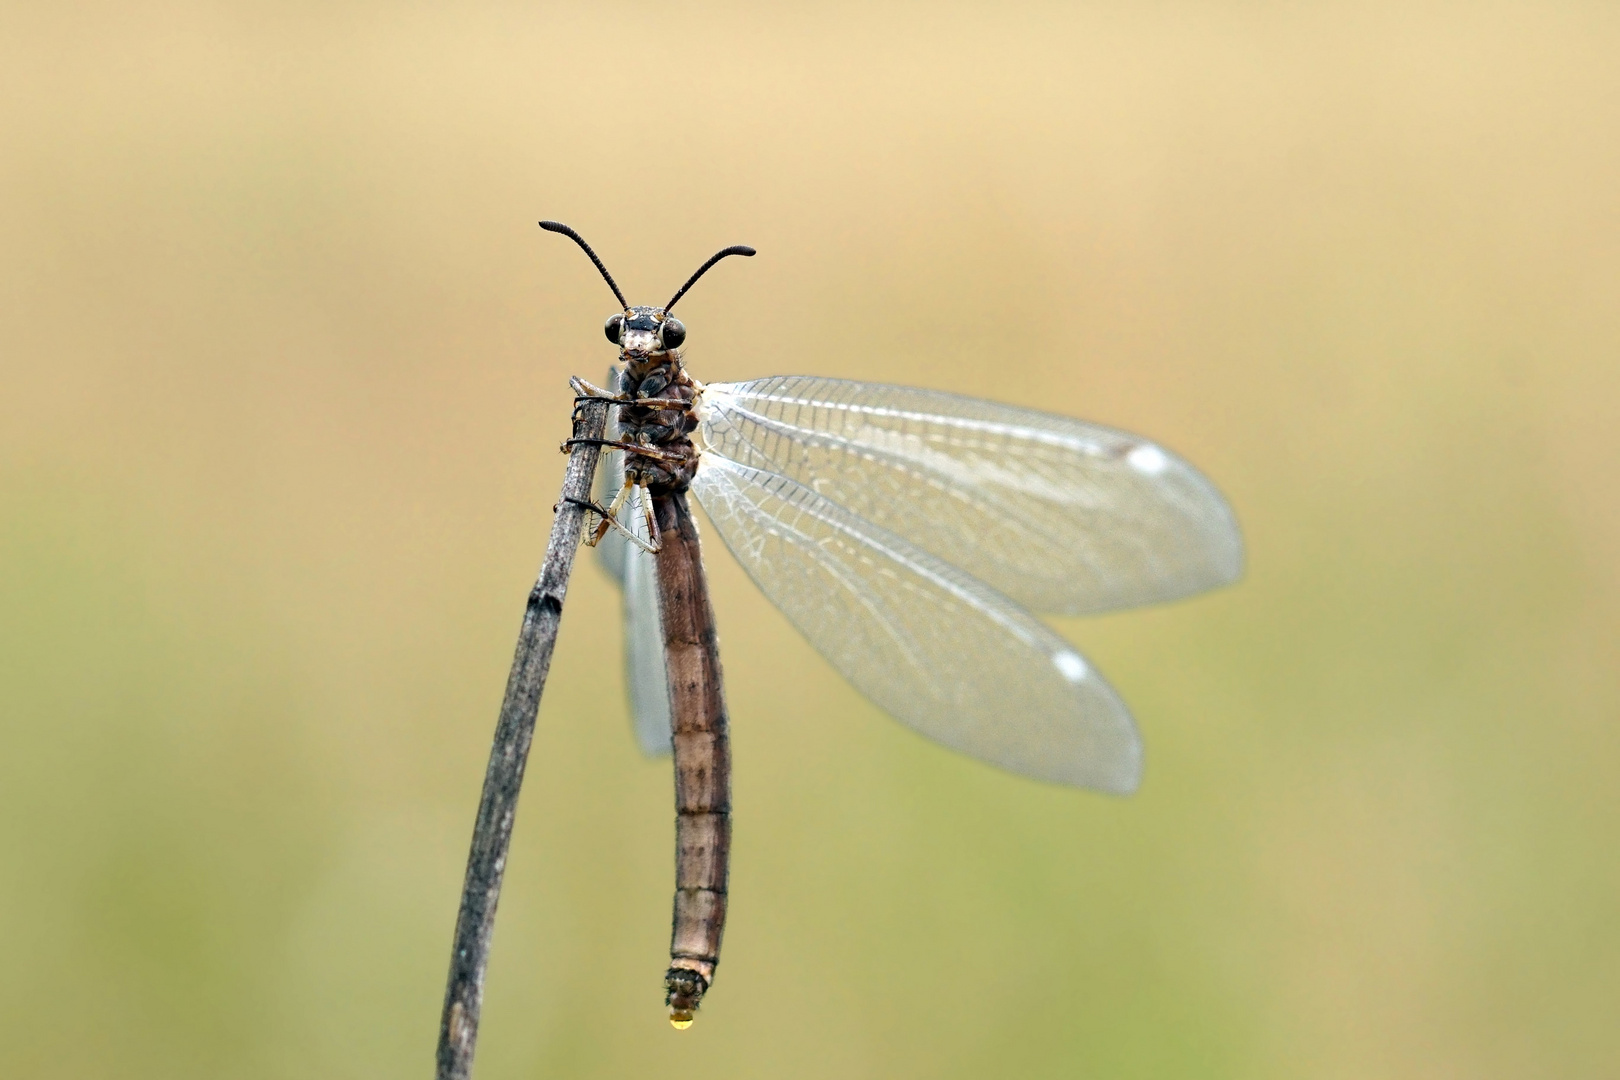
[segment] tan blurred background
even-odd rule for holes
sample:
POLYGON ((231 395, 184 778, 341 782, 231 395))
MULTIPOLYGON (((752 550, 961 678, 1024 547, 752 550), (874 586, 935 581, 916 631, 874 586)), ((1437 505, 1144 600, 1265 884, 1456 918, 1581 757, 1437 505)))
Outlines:
POLYGON ((590 562, 575 579, 517 829, 490 975, 479 1077, 1585 1077, 1620 1076, 1620 687, 1620 12, 1606 4, 816 6, 160 3, 8 4, 0 17, 0 1076, 34 1078, 427 1077, 467 839, 511 647, 560 480, 570 373, 602 374, 610 294, 577 249, 533 224, 555 216, 583 231, 636 302, 658 303, 715 247, 745 241, 761 256, 724 264, 683 302, 692 370, 706 381, 799 372, 925 385, 1060 410, 1153 436, 1198 462, 1234 500, 1251 548, 1242 585, 1173 607, 1058 624, 1122 689, 1145 731, 1149 766, 1141 794, 1123 801, 1021 781, 932 746, 870 708, 804 645, 718 546, 710 549, 735 732, 737 840, 725 964, 695 1029, 672 1033, 660 1004, 672 880, 670 767, 636 756, 622 702, 614 593, 590 562))

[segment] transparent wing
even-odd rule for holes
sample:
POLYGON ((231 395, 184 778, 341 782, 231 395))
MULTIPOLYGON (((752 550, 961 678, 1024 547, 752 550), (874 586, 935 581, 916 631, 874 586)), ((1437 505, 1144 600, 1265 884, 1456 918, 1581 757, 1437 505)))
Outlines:
MULTIPOLYGON (((623 589, 626 687, 636 741, 645 755, 654 756, 671 753, 670 717, 654 558, 635 547, 618 531, 611 528, 596 547, 598 563, 623 589)), ((605 506, 618 493, 624 482, 623 453, 610 452, 603 454, 596 474, 595 499, 605 506)), ((633 504, 619 515, 625 525, 646 540, 645 518, 633 504)), ((610 409, 606 438, 617 439, 617 425, 610 409)), ((617 390, 619 386, 619 370, 610 369, 607 387, 617 390)))
MULTIPOLYGON (((636 739, 644 754, 654 756, 671 753, 671 724, 662 629, 660 619, 655 556, 625 542, 624 586, 626 683, 636 739)), ((620 515, 626 525, 644 540, 648 539, 645 517, 638 506, 627 505, 631 511, 620 515)))
POLYGON ((760 587, 827 660, 875 703, 912 728, 942 743, 1017 773, 1117 793, 1134 791, 1141 773, 1141 746, 1134 726, 1121 699, 1063 639, 1005 596, 891 533, 874 526, 790 479, 706 454, 691 487, 727 545, 760 587))
MULTIPOLYGON (((625 477, 623 453, 609 453, 602 454, 595 476, 594 499, 603 506, 608 505, 622 487, 625 477)), ((610 530, 595 548, 598 564, 623 587, 625 579, 625 561, 628 542, 618 530, 610 530)), ((618 439, 617 410, 609 408, 604 437, 610 441, 618 439)), ((606 386, 614 391, 619 388, 620 370, 610 366, 606 386)))
POLYGON ((979 579, 1032 610, 1080 614, 1164 601, 1232 582, 1242 571, 1242 541, 1230 507, 1210 482, 1175 454, 1130 434, 1061 416, 927 390, 790 375, 705 388, 702 433, 706 449, 749 467, 784 475, 979 579))

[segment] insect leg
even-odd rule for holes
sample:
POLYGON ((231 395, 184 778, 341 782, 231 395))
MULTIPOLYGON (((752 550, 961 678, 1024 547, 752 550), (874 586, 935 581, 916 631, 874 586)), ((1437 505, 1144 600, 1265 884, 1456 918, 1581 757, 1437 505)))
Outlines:
POLYGON ((576 399, 599 400, 614 402, 623 402, 627 400, 626 395, 610 391, 597 386, 578 376, 572 376, 570 380, 570 386, 577 395, 576 399))
POLYGON ((602 520, 598 525, 591 536, 584 541, 588 547, 595 547, 603 538, 610 527, 617 527, 628 535, 634 536, 617 521, 617 512, 624 503, 635 482, 628 479, 607 508, 602 520))
POLYGON ((644 516, 651 544, 642 544, 643 548, 649 552, 655 554, 661 550, 662 544, 649 488, 643 481, 638 488, 638 496, 644 516))
POLYGON ((586 504, 588 508, 598 513, 603 519, 592 535, 584 540, 585 546, 596 547, 605 536, 609 528, 617 529, 631 542, 649 554, 656 554, 658 548, 649 544, 620 521, 617 516, 620 509, 625 503, 629 492, 637 485, 634 481, 629 479, 609 507, 603 508, 596 504, 586 504))
POLYGON ((621 403, 626 406, 645 407, 658 409, 669 408, 685 409, 692 406, 693 402, 679 398, 657 397, 626 399, 621 403))
POLYGON ((583 444, 597 445, 605 449, 616 449, 635 455, 661 461, 680 461, 682 455, 639 444, 615 440, 582 438, 565 440, 560 447, 561 452, 570 453, 573 446, 583 444))
POLYGON ((570 386, 576 394, 575 402, 592 401, 603 401, 616 404, 658 408, 684 408, 690 406, 691 402, 681 398, 659 397, 638 398, 626 393, 617 393, 601 388, 578 376, 570 378, 570 386))

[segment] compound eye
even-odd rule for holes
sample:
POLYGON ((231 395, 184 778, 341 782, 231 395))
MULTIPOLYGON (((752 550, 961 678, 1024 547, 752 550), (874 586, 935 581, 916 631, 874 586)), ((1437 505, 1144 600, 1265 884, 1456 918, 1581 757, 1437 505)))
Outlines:
POLYGON ((622 335, 624 323, 624 316, 620 313, 615 313, 607 319, 604 325, 604 332, 607 340, 616 345, 622 344, 622 335))
POLYGON ((683 323, 676 319, 666 317, 662 324, 661 335, 662 342, 665 349, 672 349, 680 347, 686 338, 686 329, 683 323))

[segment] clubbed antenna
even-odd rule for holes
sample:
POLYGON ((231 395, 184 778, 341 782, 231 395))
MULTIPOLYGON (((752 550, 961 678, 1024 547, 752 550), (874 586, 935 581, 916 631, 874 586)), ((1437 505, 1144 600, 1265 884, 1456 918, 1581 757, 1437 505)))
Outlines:
POLYGON ((705 262, 687 281, 664 307, 666 314, 674 305, 692 286, 702 275, 718 262, 724 258, 732 255, 753 256, 757 253, 754 248, 743 245, 734 245, 721 250, 705 262))
MULTIPOLYGON (((602 261, 586 241, 571 227, 556 221, 543 220, 538 223, 545 230, 568 236, 580 246, 592 261, 610 287, 623 309, 628 310, 629 306, 622 293, 602 261)), ((753 254, 752 250, 748 248, 748 254, 753 254)), ((730 253, 729 249, 721 255, 730 253)))

